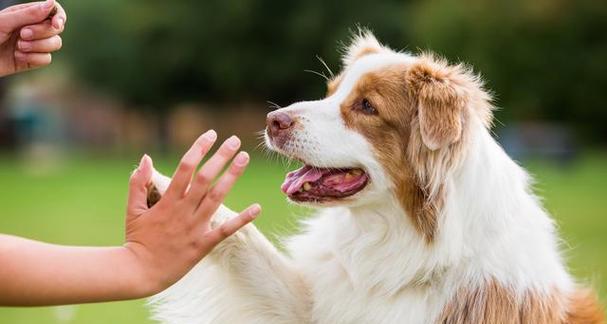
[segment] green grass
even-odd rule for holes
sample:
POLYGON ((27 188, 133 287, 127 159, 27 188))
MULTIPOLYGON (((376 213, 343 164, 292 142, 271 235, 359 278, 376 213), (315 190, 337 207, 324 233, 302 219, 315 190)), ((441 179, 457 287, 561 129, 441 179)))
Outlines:
MULTIPOLYGON (((82 245, 118 245, 122 243, 124 207, 128 176, 136 160, 97 158, 78 158, 47 166, 33 168, 12 158, 0 158, 0 177, 2 184, 0 195, 0 232, 18 235, 56 243, 82 245)), ((607 297, 607 286, 602 284, 607 274, 607 260, 604 256, 607 249, 607 209, 604 202, 607 197, 607 155, 593 155, 584 158, 570 166, 562 167, 539 162, 529 163, 529 167, 538 181, 537 190, 545 199, 548 210, 554 215, 568 244, 567 256, 574 274, 590 279, 600 291, 603 297, 607 297)), ((235 209, 241 209, 253 202, 260 202, 265 210, 256 223, 266 234, 292 232, 298 216, 304 211, 286 203, 279 189, 285 170, 283 166, 269 162, 263 158, 256 158, 246 174, 240 181, 228 199, 228 205, 235 209)), ((143 300, 64 307, 20 308, 0 308, 0 323, 90 323, 149 323, 143 300)), ((160 170, 171 172, 175 159, 160 163, 160 170)))

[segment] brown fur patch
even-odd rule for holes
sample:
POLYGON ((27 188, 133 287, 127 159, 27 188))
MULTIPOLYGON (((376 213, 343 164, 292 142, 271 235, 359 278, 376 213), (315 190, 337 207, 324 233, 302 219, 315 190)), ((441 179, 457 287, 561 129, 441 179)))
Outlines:
POLYGON ((357 53, 353 54, 352 58, 355 60, 357 60, 367 55, 379 53, 380 51, 380 49, 376 47, 366 47, 358 49, 357 53))
POLYGON ((447 324, 462 324, 466 323, 483 324, 501 323, 506 324, 596 324, 603 323, 603 313, 593 293, 586 290, 578 290, 570 297, 566 296, 556 289, 546 294, 530 290, 518 295, 513 290, 503 286, 494 280, 490 280, 482 286, 474 289, 467 287, 458 290, 443 310, 437 322, 447 324))
POLYGON ((461 158, 464 146, 466 131, 464 126, 469 113, 468 104, 474 103, 490 112, 488 98, 477 79, 461 66, 452 66, 431 56, 421 56, 416 63, 391 66, 363 75, 341 106, 342 116, 347 126, 363 134, 372 144, 380 161, 396 186, 395 191, 401 205, 411 219, 413 224, 421 235, 431 242, 438 231, 439 218, 447 191, 444 181, 448 174, 461 158), (357 108, 363 98, 369 100, 378 112, 378 116, 361 113, 357 108))
POLYGON ((337 76, 331 79, 327 82, 327 90, 326 97, 333 95, 339 86, 340 82, 341 84, 342 76, 340 75, 337 76))
POLYGON ((415 101, 411 98, 406 90, 406 66, 400 65, 369 73, 362 77, 341 106, 341 114, 347 126, 361 133, 372 143, 378 158, 395 184, 395 191, 401 205, 408 215, 418 232, 430 242, 434 238, 438 223, 438 214, 442 203, 441 199, 431 199, 425 189, 425 184, 421 183, 416 170, 409 159, 407 152, 412 132, 418 131, 411 127, 416 111, 415 101), (359 111, 358 106, 365 97, 379 111, 377 116, 368 115, 359 111))
MULTIPOLYGON (((483 83, 479 76, 473 72, 470 68, 462 64, 450 65, 446 60, 436 56, 431 53, 422 53, 418 58, 418 63, 410 70, 409 80, 413 81, 409 85, 409 89, 419 91, 426 91, 423 95, 424 99, 429 100, 439 100, 452 103, 457 110, 465 106, 471 109, 470 113, 472 113, 488 128, 492 127, 493 115, 492 97, 484 90, 483 83), (434 90, 426 88, 429 85, 434 85, 434 90), (431 99, 434 95, 438 99, 431 99)), ((452 128, 458 126, 451 124, 452 128)))
POLYGON ((539 324, 562 323, 565 315, 563 298, 557 294, 543 295, 539 293, 530 291, 518 296, 510 289, 505 287, 494 280, 490 280, 482 286, 475 289, 463 288, 458 291, 444 309, 437 323, 456 324, 472 323, 477 324, 492 324, 496 323, 507 324, 524 324, 528 323, 539 324))
POLYGON ((460 139, 462 132, 462 113, 465 106, 467 96, 457 92, 458 88, 451 84, 450 77, 451 69, 447 66, 440 66, 430 60, 422 60, 410 68, 407 73, 408 88, 417 99, 419 123, 422 140, 427 147, 434 150, 447 146, 456 142, 460 139))
POLYGON ((594 291, 587 289, 579 289, 570 296, 569 297, 569 304, 567 312, 567 318, 565 323, 570 324, 594 324, 605 323, 604 310, 600 304, 594 291))

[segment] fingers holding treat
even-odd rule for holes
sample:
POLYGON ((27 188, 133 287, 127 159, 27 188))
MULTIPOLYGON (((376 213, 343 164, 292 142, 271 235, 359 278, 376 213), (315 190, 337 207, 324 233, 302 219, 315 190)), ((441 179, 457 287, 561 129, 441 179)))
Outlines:
MULTIPOLYGON (((58 14, 58 8, 56 14, 51 17, 51 14, 57 5, 54 0, 48 0, 44 2, 37 2, 32 5, 27 5, 17 6, 17 9, 9 10, 11 9, 0 11, 0 29, 4 32, 12 32, 19 29, 21 27, 27 25, 32 25, 41 23, 46 20, 50 20, 58 14)), ((61 14, 65 16, 65 11, 61 14)))
MULTIPOLYGON (((49 17, 49 18, 41 22, 25 26, 20 29, 19 35, 21 39, 30 41, 44 39, 61 34, 65 28, 65 24, 67 17, 63 9, 57 9, 57 13, 49 17)), ((62 8, 58 6, 57 8, 62 8)))
POLYGON ((55 3, 55 7, 54 7, 49 15, 52 25, 56 30, 60 30, 62 31, 64 27, 67 20, 67 15, 65 11, 62 6, 58 3, 55 3))

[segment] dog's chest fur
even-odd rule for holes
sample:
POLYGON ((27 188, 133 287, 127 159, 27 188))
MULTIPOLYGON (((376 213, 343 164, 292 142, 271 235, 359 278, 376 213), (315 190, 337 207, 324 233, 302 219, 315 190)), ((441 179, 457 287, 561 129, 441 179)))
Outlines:
POLYGON ((448 297, 449 291, 438 287, 443 285, 439 274, 424 278, 425 270, 423 265, 412 263, 410 259, 416 257, 415 253, 405 253, 402 249, 407 234, 414 237, 415 233, 403 233, 390 227, 390 223, 376 215, 367 215, 368 219, 357 222, 353 218, 361 215, 351 215, 349 210, 344 208, 330 208, 306 222, 304 233, 287 239, 286 245, 296 265, 311 289, 312 294, 314 323, 419 323, 428 322, 437 316, 448 297))

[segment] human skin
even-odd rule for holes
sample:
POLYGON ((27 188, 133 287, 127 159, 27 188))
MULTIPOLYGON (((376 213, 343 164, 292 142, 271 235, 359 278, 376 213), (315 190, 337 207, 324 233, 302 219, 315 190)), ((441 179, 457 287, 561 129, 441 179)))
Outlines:
POLYGON ((59 35, 63 32, 67 18, 66 13, 59 3, 54 0, 38 1, 12 6, 0 11, 0 77, 42 67, 50 64, 52 60, 52 53, 59 50, 62 46, 62 40, 59 35), (56 13, 49 17, 55 9, 56 13))
POLYGON ((170 184, 160 201, 151 208, 147 207, 147 189, 153 173, 152 161, 146 154, 130 179, 126 218, 126 236, 124 245, 113 247, 80 247, 56 245, 0 234, 0 306, 36 306, 96 302, 132 299, 150 296, 167 288, 182 277, 220 242, 254 219, 261 211, 259 204, 253 204, 234 218, 215 228, 211 228, 211 218, 248 164, 250 158, 246 152, 237 153, 240 147, 240 140, 234 136, 225 141, 211 158, 196 172, 197 167, 216 140, 217 134, 211 130, 200 136, 182 158, 170 184), (215 181, 230 160, 226 171, 215 181))

